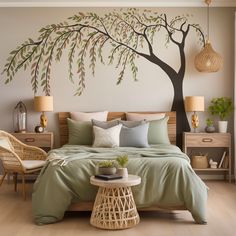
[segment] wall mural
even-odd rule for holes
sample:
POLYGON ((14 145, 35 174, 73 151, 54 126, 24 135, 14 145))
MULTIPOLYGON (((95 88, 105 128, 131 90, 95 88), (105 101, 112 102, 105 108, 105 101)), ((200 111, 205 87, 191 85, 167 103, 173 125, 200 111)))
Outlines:
POLYGON ((185 55, 184 48, 187 36, 191 29, 195 30, 200 44, 205 45, 205 38, 199 25, 192 23, 188 23, 190 17, 188 14, 168 19, 167 14, 159 14, 154 11, 131 8, 127 9, 114 10, 101 16, 93 12, 85 13, 81 12, 69 18, 67 22, 48 25, 39 30, 40 35, 37 40, 29 39, 15 49, 11 52, 3 71, 6 75, 5 84, 11 82, 17 71, 22 68, 31 68, 31 85, 35 94, 40 86, 46 95, 50 95, 51 68, 53 60, 60 61, 63 51, 68 52, 69 71, 68 72, 70 81, 77 84, 75 94, 80 96, 85 88, 85 59, 89 58, 89 66, 94 76, 97 60, 104 64, 104 56, 108 57, 108 64, 116 63, 116 67, 121 69, 117 81, 118 86, 124 78, 125 70, 129 67, 132 72, 134 80, 137 80, 137 76, 138 68, 135 63, 138 58, 142 58, 159 67, 165 72, 172 83, 174 91, 174 96, 171 110, 177 112, 177 145, 181 146, 181 136, 183 131, 189 131, 190 129, 184 107, 183 90, 183 81, 185 73, 186 60, 185 55), (155 50, 156 37, 161 30, 165 30, 166 34, 166 45, 170 43, 174 44, 178 48, 180 59, 180 66, 177 71, 165 62, 155 50), (104 55, 104 47, 110 48, 109 54, 104 55), (78 74, 74 75, 74 68, 75 66, 78 74))

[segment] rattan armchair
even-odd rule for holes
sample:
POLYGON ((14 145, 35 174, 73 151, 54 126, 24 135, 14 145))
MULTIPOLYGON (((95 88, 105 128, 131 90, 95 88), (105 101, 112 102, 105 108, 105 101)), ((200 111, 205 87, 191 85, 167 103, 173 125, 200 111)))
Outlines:
POLYGON ((14 188, 17 192, 17 174, 22 174, 22 183, 23 195, 24 201, 26 198, 25 175, 37 172, 43 167, 46 161, 47 153, 43 150, 37 147, 27 145, 23 143, 16 138, 12 135, 4 131, 0 131, 0 158, 2 161, 3 168, 4 170, 4 174, 0 182, 0 187, 2 184, 4 179, 7 174, 13 173, 14 181, 14 188))

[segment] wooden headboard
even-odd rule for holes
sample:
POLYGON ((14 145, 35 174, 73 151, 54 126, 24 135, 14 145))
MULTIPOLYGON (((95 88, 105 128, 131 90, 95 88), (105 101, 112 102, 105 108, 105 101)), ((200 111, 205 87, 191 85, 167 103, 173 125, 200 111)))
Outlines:
MULTIPOLYGON (((165 113, 168 117, 169 115, 168 128, 168 132, 170 141, 172 144, 176 144, 176 112, 133 112, 135 113, 146 114, 150 114, 165 113)), ((70 113, 68 112, 59 112, 59 124, 60 140, 60 144, 61 146, 67 143, 68 143, 68 133, 67 118, 70 118, 70 113)), ((124 112, 109 112, 108 115, 108 121, 113 119, 120 118, 123 120, 126 120, 126 113, 124 112)))

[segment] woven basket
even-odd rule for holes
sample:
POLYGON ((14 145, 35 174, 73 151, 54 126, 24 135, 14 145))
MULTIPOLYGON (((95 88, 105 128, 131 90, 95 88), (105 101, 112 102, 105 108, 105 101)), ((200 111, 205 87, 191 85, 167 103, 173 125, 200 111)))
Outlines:
POLYGON ((208 167, 208 161, 207 156, 201 155, 194 155, 196 156, 192 156, 191 160, 191 164, 193 168, 198 169, 204 169, 208 167))

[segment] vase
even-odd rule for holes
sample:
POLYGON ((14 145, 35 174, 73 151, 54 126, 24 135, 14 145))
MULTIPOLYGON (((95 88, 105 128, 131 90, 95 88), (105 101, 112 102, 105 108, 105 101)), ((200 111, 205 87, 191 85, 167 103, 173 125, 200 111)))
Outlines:
POLYGON ((118 168, 117 170, 117 174, 122 176, 124 178, 128 178, 128 172, 127 168, 118 168))
POLYGON ((99 167, 98 172, 99 170, 99 174, 107 175, 111 175, 116 173, 116 168, 114 167, 99 167))
POLYGON ((228 122, 226 121, 218 121, 218 129, 219 133, 226 133, 227 131, 227 126, 228 122))
POLYGON ((212 125, 207 126, 205 128, 205 132, 210 133, 214 133, 215 131, 215 127, 212 125))

